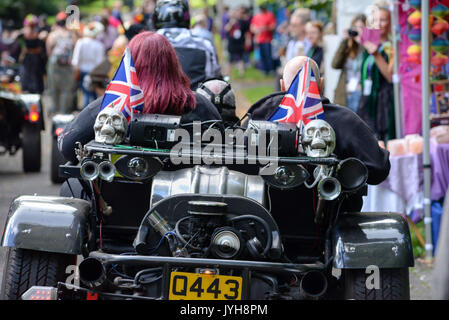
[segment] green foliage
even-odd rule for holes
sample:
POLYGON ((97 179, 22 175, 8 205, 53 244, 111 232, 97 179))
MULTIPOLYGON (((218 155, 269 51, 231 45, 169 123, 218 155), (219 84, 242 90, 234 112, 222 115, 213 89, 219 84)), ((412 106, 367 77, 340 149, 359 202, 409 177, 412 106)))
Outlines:
POLYGON ((231 76, 232 79, 236 81, 243 81, 253 83, 269 82, 273 82, 273 84, 275 80, 273 76, 267 76, 262 72, 254 67, 250 67, 245 70, 245 73, 243 77, 240 77, 239 72, 237 68, 233 68, 231 76))
MULTIPOLYGON (((424 256, 426 251, 419 241, 413 228, 409 228, 411 229, 411 237, 413 249, 414 257, 417 258, 424 256)), ((419 222, 421 223, 416 224, 416 228, 421 235, 425 235, 425 226, 423 221, 419 222)))
POLYGON ((44 14, 53 15, 57 13, 60 6, 64 6, 68 2, 61 0, 44 0, 46 1, 38 0, 0 0, 0 18, 5 19, 10 19, 14 21, 17 25, 21 25, 22 22, 26 15, 31 13, 37 15, 44 14))
POLYGON ((80 12, 82 16, 87 16, 91 15, 100 14, 103 9, 107 7, 111 7, 112 8, 115 1, 116 0, 89 0, 91 1, 82 1, 86 3, 82 3, 81 4, 81 0, 79 6, 80 8, 80 12))
POLYGON ((264 97, 269 95, 273 93, 275 91, 274 90, 273 86, 258 86, 260 87, 252 88, 246 88, 242 90, 243 93, 245 97, 249 102, 252 105, 264 97))
POLYGON ((288 8, 291 10, 298 8, 308 8, 315 11, 324 12, 329 16, 330 16, 334 2, 334 0, 276 0, 258 0, 258 3, 266 3, 270 4, 275 11, 284 8, 288 8))

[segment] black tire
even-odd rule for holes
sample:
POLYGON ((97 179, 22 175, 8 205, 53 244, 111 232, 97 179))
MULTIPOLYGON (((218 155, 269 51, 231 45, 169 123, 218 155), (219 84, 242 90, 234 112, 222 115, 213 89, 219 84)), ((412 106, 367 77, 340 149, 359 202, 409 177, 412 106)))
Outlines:
POLYGON ((65 164, 65 159, 58 149, 57 142, 56 138, 53 138, 52 141, 51 161, 50 162, 50 177, 52 182, 56 184, 64 183, 65 179, 60 177, 59 176, 59 166, 65 164))
POLYGON ((370 275, 366 273, 364 269, 349 269, 343 270, 344 292, 344 299, 365 300, 410 300, 409 272, 409 268, 401 268, 399 269, 379 269, 379 289, 368 289, 366 284, 367 280, 370 275))
POLYGON ((40 172, 41 166, 41 134, 39 126, 29 125, 31 124, 26 124, 23 129, 22 140, 22 146, 23 168, 24 172, 40 172))
POLYGON ((8 248, 3 273, 3 278, 0 295, 0 300, 19 300, 26 291, 33 286, 49 286, 56 287, 58 282, 64 282, 69 275, 65 274, 67 266, 75 264, 76 260, 76 256, 70 255, 44 252, 29 250, 12 248, 8 248))

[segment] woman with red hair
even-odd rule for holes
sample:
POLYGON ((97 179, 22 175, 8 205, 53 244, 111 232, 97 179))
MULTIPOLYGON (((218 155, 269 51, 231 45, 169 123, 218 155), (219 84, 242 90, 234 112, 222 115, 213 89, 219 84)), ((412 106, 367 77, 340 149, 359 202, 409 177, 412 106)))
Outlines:
MULTIPOLYGON (((194 121, 222 120, 219 113, 212 103, 203 96, 191 91, 189 78, 183 72, 175 51, 171 44, 164 36, 151 32, 143 32, 134 37, 129 44, 140 86, 144 94, 145 98, 143 113, 156 114, 182 115, 181 123, 190 123, 194 121)), ((95 121, 100 110, 103 97, 100 97, 85 108, 73 122, 68 125, 59 139, 59 149, 67 160, 77 162, 74 150, 76 142, 86 143, 95 139, 94 128, 95 121)))
POLYGON ((150 32, 143 32, 134 37, 129 44, 129 46, 134 63, 141 88, 145 96, 145 100, 144 113, 157 114, 165 114, 180 115, 184 113, 186 109, 194 109, 196 102, 195 95, 190 89, 190 80, 183 72, 175 52, 171 44, 164 36, 150 32))

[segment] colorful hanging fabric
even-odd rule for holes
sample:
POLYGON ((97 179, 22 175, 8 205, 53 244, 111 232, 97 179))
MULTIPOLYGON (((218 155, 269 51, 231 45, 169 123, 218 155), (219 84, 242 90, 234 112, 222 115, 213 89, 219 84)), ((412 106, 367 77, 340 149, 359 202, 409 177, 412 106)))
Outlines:
POLYGON ((449 46, 449 41, 446 39, 442 37, 438 37, 436 38, 435 38, 431 45, 432 48, 435 52, 444 53, 448 50, 449 46))
POLYGON ((438 36, 440 36, 447 32, 449 29, 449 22, 441 18, 437 18, 437 19, 431 29, 432 33, 438 36))
POLYGON ((414 42, 417 43, 421 41, 421 29, 419 28, 412 28, 408 34, 409 39, 414 42))
POLYGON ((433 16, 441 18, 446 18, 449 14, 449 8, 444 5, 440 3, 433 8, 432 7, 431 13, 433 16))

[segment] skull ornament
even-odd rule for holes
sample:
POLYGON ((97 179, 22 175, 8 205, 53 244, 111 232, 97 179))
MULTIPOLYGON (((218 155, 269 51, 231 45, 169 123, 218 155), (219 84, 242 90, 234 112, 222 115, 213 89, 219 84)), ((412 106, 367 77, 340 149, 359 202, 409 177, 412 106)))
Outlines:
POLYGON ((334 130, 329 124, 329 123, 323 120, 313 120, 304 127, 302 138, 302 145, 307 156, 315 158, 329 157, 335 149, 336 145, 336 135, 334 130))
POLYGON ((112 145, 121 143, 124 141, 126 133, 128 129, 128 123, 126 119, 122 113, 119 110, 109 107, 102 110, 98 115, 96 121, 94 125, 95 137, 96 142, 108 144, 112 145))

